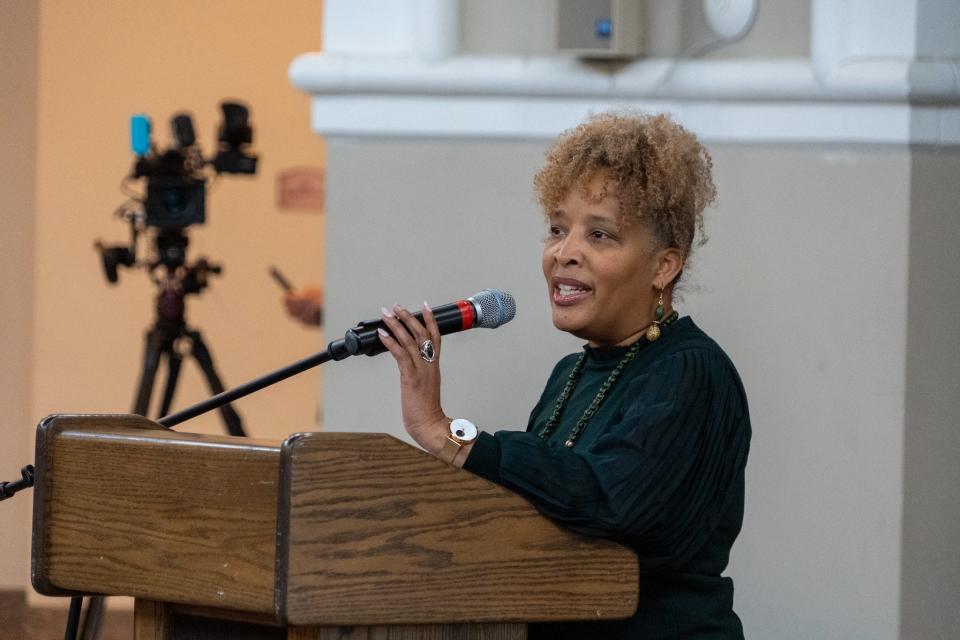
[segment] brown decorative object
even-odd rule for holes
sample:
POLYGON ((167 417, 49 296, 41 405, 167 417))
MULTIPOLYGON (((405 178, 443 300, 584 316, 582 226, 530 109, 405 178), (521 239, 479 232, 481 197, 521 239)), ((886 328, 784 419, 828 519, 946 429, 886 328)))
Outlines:
POLYGON ((542 517, 527 502, 499 486, 446 465, 430 455, 386 435, 359 433, 296 434, 283 443, 172 432, 138 416, 60 416, 48 417, 38 429, 32 582, 39 592, 50 595, 89 593, 136 596, 136 640, 221 637, 230 627, 230 637, 399 639, 468 638, 522 640, 528 621, 629 617, 636 607, 638 575, 634 553, 616 544, 575 534, 542 517))
POLYGON ((325 209, 325 172, 323 168, 317 167, 296 167, 286 169, 278 173, 276 178, 277 206, 281 209, 321 212, 325 209))

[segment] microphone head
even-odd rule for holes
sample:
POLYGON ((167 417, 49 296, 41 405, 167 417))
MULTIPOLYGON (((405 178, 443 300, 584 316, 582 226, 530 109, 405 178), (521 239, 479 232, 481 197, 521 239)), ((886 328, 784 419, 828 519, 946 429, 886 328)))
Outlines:
POLYGON ((468 299, 473 305, 477 312, 477 319, 474 326, 485 328, 496 328, 508 322, 514 318, 516 311, 515 301, 511 294, 498 289, 484 289, 468 299))

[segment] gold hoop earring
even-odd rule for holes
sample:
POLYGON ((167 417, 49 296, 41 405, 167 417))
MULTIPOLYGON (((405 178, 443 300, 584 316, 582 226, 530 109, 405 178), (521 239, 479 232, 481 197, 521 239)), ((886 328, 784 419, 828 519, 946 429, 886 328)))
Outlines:
POLYGON ((660 324, 664 316, 665 310, 663 299, 663 288, 660 288, 659 296, 654 313, 654 319, 652 323, 648 328, 645 334, 648 341, 652 342, 658 339, 661 334, 660 324))

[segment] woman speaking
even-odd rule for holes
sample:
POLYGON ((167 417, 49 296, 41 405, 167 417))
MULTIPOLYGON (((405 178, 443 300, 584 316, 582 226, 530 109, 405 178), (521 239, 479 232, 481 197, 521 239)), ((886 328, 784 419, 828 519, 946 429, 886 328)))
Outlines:
POLYGON ((392 336, 383 330, 379 335, 399 367, 403 422, 407 431, 425 450, 526 497, 541 513, 578 532, 612 539, 635 550, 640 564, 639 607, 629 620, 530 624, 530 638, 742 639, 742 625, 733 610, 733 580, 722 575, 743 520, 745 468, 751 432, 746 397, 736 369, 721 348, 688 318, 672 308, 673 294, 702 225, 703 211, 715 196, 710 156, 694 135, 664 116, 609 113, 595 116, 557 139, 533 182, 547 222, 542 264, 555 327, 586 341, 582 351, 562 358, 552 371, 524 431, 480 432, 467 418, 449 419, 440 405, 440 333, 426 304, 423 324, 401 306, 382 310, 392 336))

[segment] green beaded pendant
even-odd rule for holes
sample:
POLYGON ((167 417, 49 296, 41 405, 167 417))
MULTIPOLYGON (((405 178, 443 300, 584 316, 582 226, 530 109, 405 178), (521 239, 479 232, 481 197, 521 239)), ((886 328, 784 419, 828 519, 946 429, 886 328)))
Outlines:
MULTIPOLYGON (((627 364, 636 356, 641 346, 641 341, 637 340, 630 348, 602 385, 588 408, 584 412, 563 444, 565 448, 573 448, 579 439, 586 427, 627 364)), ((546 440, 554 431, 571 393, 578 381, 582 372, 586 355, 585 350, 580 356, 570 373, 566 383, 557 400, 553 413, 539 434, 540 438, 546 440)), ((645 332, 646 342, 653 342, 661 336, 660 321, 656 320, 645 332)), ((675 310, 661 322, 665 328, 678 319, 678 314, 675 310)), ((662 304, 658 304, 655 314, 657 318, 662 318, 663 314, 662 304)))

